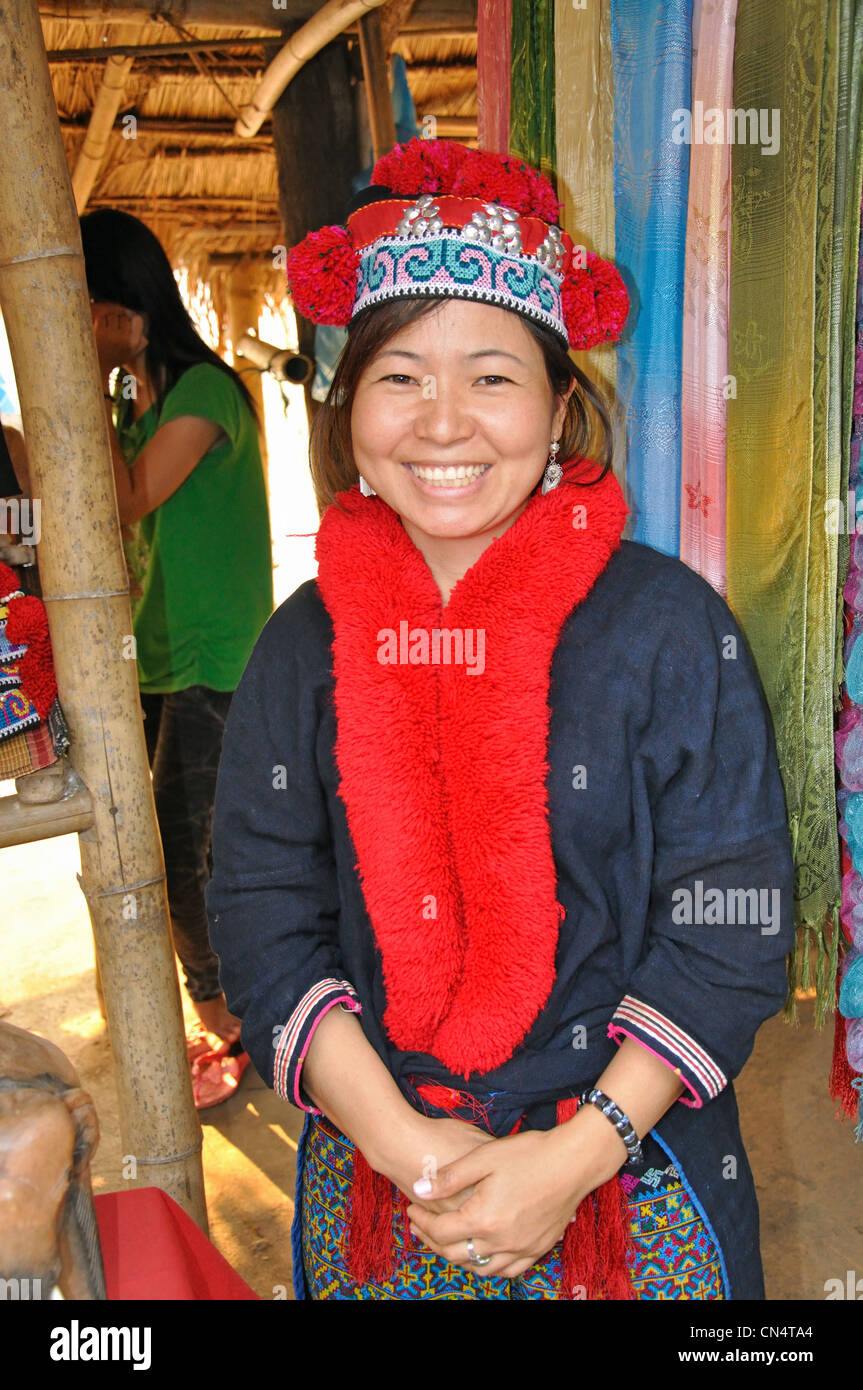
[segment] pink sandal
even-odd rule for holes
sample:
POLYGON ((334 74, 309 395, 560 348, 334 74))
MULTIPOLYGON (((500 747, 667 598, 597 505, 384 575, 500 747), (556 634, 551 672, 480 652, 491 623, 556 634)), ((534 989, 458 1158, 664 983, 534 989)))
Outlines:
POLYGON ((200 1110, 221 1104, 234 1094, 244 1073, 251 1061, 239 1042, 225 1045, 218 1050, 201 1053, 193 1060, 191 1069, 194 1101, 196 1109, 200 1110))

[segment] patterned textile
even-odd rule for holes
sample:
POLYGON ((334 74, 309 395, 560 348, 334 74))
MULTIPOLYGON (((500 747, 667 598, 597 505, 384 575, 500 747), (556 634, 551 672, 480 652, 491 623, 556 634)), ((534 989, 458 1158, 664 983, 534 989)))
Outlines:
MULTIPOLYGON (((426 244, 408 234, 377 242, 361 253, 354 312, 397 295, 439 295, 462 298, 478 298, 512 309, 543 325, 565 339, 564 308, 561 296, 562 274, 519 253, 519 246, 514 237, 512 250, 498 251, 491 246, 466 241, 457 235, 438 238, 426 244)), ((455 203, 454 198, 428 196, 426 216, 436 216, 439 203, 455 203)), ((361 214, 354 214, 350 221, 359 220, 361 214)), ((482 214, 474 214, 474 223, 482 214)))
POLYGON ((20 687, 0 691, 0 740, 5 740, 40 722, 38 711, 20 687))
POLYGON ((837 918, 841 891, 833 758, 833 707, 838 539, 827 524, 825 504, 839 492, 839 459, 828 457, 830 301, 839 59, 836 8, 795 0, 777 8, 770 0, 740 0, 737 17, 734 70, 734 107, 781 114, 781 139, 774 155, 764 156, 761 142, 739 141, 732 147, 732 240, 728 367, 737 384, 727 414, 727 598, 752 648, 773 718, 795 855, 797 922, 807 928, 791 960, 788 1013, 794 1012, 794 987, 808 985, 810 945, 817 945, 817 1022, 834 1007, 838 936, 827 915, 837 918))
POLYGON ((478 143, 480 148, 500 153, 509 152, 510 105, 510 45, 512 0, 478 0, 477 21, 477 97, 478 143))
MULTIPOLYGON (((680 558, 707 579, 720 594, 726 595, 725 523, 726 461, 726 384, 728 368, 728 281, 729 277, 731 152, 729 144, 695 140, 691 147, 683 316, 682 428, 680 558)), ((696 110, 722 113, 732 107, 734 36, 737 0, 722 0, 716 5, 695 0, 693 19, 693 98, 696 110)))
POLYGON ((631 327, 618 349, 618 399, 627 417, 626 497, 635 515, 632 538, 667 554, 678 556, 680 517, 682 321, 690 145, 673 140, 677 112, 691 107, 691 0, 612 0, 611 13, 614 83, 614 156, 615 256, 632 300, 631 327))
POLYGON ((37 771, 54 763, 57 759, 48 725, 43 722, 20 732, 7 740, 0 740, 0 780, 9 780, 37 771))
MULTIPOLYGON (((609 0, 579 9, 568 0, 556 0, 554 16, 556 133, 558 194, 564 206, 563 221, 577 244, 613 262, 615 258, 614 189, 614 89, 611 47, 611 16, 609 0)), ((614 343, 600 344, 588 352, 574 352, 571 359, 614 400, 616 391, 617 357, 614 343)), ((620 482, 624 481, 623 448, 618 451, 613 466, 620 482)))
MULTIPOLYGON (((485 1278, 421 1249, 411 1249, 412 1239, 400 1214, 401 1202, 394 1187, 393 1194, 396 1264, 392 1281, 353 1286, 347 1274, 342 1254, 353 1168, 353 1144, 324 1117, 310 1117, 300 1159, 303 1172, 296 1218, 299 1223, 306 1294, 310 1299, 365 1300, 469 1299, 482 1300, 560 1299, 561 1245, 517 1279, 485 1278)), ((630 1226, 638 1251, 630 1273, 636 1300, 708 1300, 725 1298, 720 1256, 710 1234, 675 1169, 653 1138, 644 1140, 645 1164, 620 1178, 628 1190, 630 1226)))
POLYGON ((18 643, 14 644, 9 641, 5 634, 6 625, 5 620, 9 609, 4 605, 0 604, 0 660, 7 669, 10 663, 16 662, 23 657, 27 649, 26 644, 18 643))
POLYGON ((557 169, 555 112, 554 0, 512 0, 510 39, 510 152, 525 160, 555 182, 557 169))

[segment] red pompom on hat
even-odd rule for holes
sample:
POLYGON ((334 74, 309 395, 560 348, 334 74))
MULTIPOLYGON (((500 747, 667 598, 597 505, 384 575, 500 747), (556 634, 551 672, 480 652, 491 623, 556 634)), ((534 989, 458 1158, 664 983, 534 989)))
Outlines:
POLYGON ((456 184, 451 192, 465 196, 473 196, 502 204, 523 215, 537 216, 552 224, 558 224, 561 206, 549 179, 517 158, 479 150, 469 150, 469 157, 460 168, 456 184))
POLYGON ((397 145, 375 163, 370 179, 371 186, 383 186, 399 197, 412 197, 422 193, 450 193, 454 191, 454 183, 462 165, 472 151, 454 141, 413 139, 403 145, 397 145))
POLYGON ((0 604, 12 593, 21 592, 21 586, 18 577, 14 571, 4 563, 0 562, 0 604))
POLYGON ((572 350, 587 350, 604 341, 617 341, 622 331, 630 308, 630 298, 622 278, 614 265, 593 253, 587 253, 585 267, 571 268, 564 279, 561 294, 564 316, 572 350))
POLYGON ((10 642, 27 646, 26 654, 17 661, 22 690, 36 708, 42 721, 46 719, 57 692, 47 614, 43 603, 37 596, 25 596, 9 599, 6 635, 10 642))
POLYGON ((461 146, 451 141, 414 139, 401 146, 396 146, 375 163, 370 181, 372 185, 383 186, 399 196, 411 197, 424 193, 450 194, 497 202, 523 215, 534 215, 556 224, 561 206, 548 178, 516 157, 461 146))
POLYGON ((290 251, 287 258, 286 271, 290 293, 297 309, 312 322, 348 326, 354 309, 359 261, 347 230, 340 226, 326 226, 310 233, 290 251))
POLYGON ((610 262, 588 252, 585 266, 573 266, 573 241, 559 223, 562 208, 549 178, 516 156, 469 148, 453 141, 413 139, 389 151, 374 164, 370 184, 377 191, 347 218, 347 227, 327 226, 310 233, 288 253, 287 278, 296 309, 313 322, 347 327, 356 314, 390 298, 435 295, 483 300, 520 313, 552 330, 572 351, 619 339, 629 310, 629 296, 620 274, 610 262), (526 273, 517 290, 500 269, 501 260, 522 262, 526 273), (476 280, 467 279, 452 266, 475 265, 476 280))

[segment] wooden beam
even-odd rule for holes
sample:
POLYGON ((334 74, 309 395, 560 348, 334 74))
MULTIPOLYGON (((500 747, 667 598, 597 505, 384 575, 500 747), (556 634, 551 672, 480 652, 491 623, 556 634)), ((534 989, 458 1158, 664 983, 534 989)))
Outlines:
POLYGON ((92 206, 108 206, 132 211, 138 209, 151 212, 153 216, 160 216, 164 213, 183 213, 205 215, 218 209, 229 209, 233 211, 258 209, 268 214, 278 209, 278 200, 271 198, 264 199, 247 197, 235 197, 171 196, 151 194, 131 195, 112 195, 92 199, 92 206))
MULTIPOLYGON (((191 155, 225 153, 230 145, 239 150, 271 151, 274 144, 269 133, 246 139, 234 135, 234 122, 160 118, 136 116, 137 138, 146 137, 176 143, 178 148, 186 148, 191 155), (195 144, 185 145, 183 142, 208 137, 215 142, 225 141, 224 145, 216 143, 203 149, 195 144)), ((416 113, 419 122, 426 116, 434 116, 437 123, 437 133, 440 137, 469 139, 477 135, 477 118, 473 116, 460 116, 442 115, 431 109, 424 108, 416 113)), ((80 133, 87 128, 81 119, 62 119, 60 125, 62 130, 72 133, 80 133)), ((112 134, 122 139, 122 133, 116 126, 112 134)))
POLYGON ((381 28, 384 53, 388 59, 393 44, 409 19, 415 4, 415 0, 387 0, 381 11, 381 28))
MULTIPOLYGON (((234 120, 203 120, 139 116, 133 109, 138 135, 189 137, 206 136, 215 139, 226 137, 234 141, 234 120)), ((87 117, 60 118, 60 130, 80 133, 86 129, 87 117)), ((271 136, 263 135, 246 140, 235 138, 237 146, 246 149, 257 144, 272 147, 271 136)), ((122 131, 115 127, 115 134, 122 136, 122 131)))
POLYGON ((373 156, 375 162, 396 144, 396 135, 388 75, 388 55, 384 48, 380 14, 375 11, 359 19, 359 41, 368 107, 373 156))
POLYGON ((63 20, 86 20, 107 23, 119 21, 158 22, 163 15, 181 24, 223 25, 229 28, 247 27, 280 33, 284 25, 293 20, 305 20, 316 10, 315 0, 280 0, 279 9, 260 0, 38 0, 39 13, 44 17, 63 20))
POLYGON ((91 62, 103 62, 110 57, 132 57, 136 58, 180 56, 189 53, 212 53, 275 52, 282 46, 282 40, 278 38, 203 40, 173 43, 141 44, 120 44, 107 46, 72 49, 62 48, 48 51, 47 57, 50 64, 61 64, 91 62))
MULTIPOLYGON (((277 34, 294 23, 308 21, 320 8, 320 0, 279 0, 278 8, 261 0, 38 0, 39 13, 47 18, 65 20, 86 20, 108 23, 120 21, 158 22, 162 15, 182 24, 202 24, 235 28, 250 28, 277 34)), ((463 31, 476 33, 477 23, 477 0, 451 0, 447 3, 420 0, 400 32, 428 36, 444 32, 459 34, 463 31)))

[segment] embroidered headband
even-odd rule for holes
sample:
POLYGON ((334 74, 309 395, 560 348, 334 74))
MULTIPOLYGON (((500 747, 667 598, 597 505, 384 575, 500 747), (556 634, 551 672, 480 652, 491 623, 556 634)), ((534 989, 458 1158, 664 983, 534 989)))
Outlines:
POLYGON ((570 350, 583 350, 620 337, 629 309, 629 294, 615 265, 575 244, 558 223, 561 206, 547 177, 515 157, 470 148, 453 141, 415 139, 396 146, 375 163, 371 177, 372 199, 348 215, 346 226, 326 226, 305 236, 287 255, 287 279, 295 308, 311 322, 346 326, 363 310, 392 298, 437 296, 474 299, 510 309, 551 329, 570 350))

